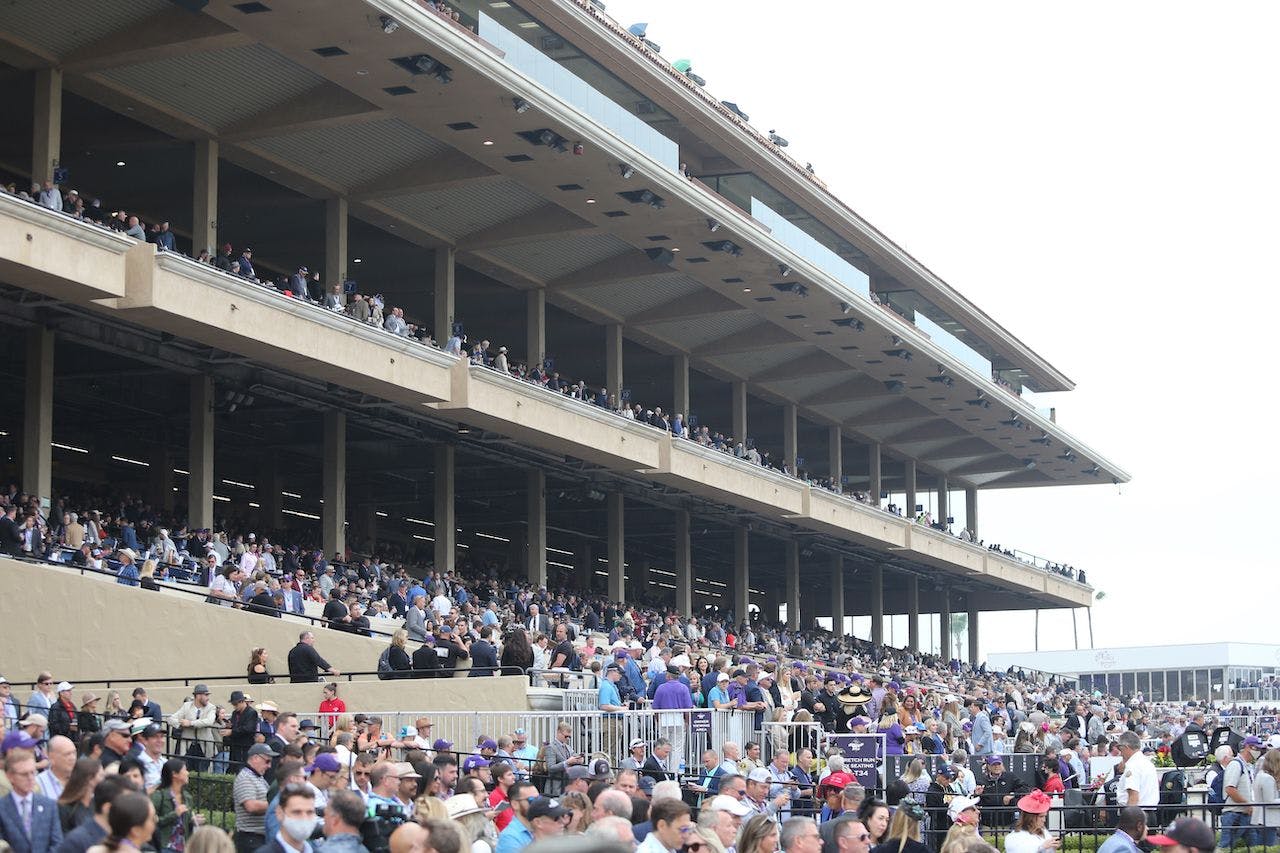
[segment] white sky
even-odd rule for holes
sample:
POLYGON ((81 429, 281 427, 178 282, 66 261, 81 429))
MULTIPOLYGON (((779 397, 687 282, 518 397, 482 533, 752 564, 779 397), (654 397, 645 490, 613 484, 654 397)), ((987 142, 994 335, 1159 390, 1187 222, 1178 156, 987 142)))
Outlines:
MULTIPOLYGON (((1272 2, 980 3, 732 2, 728 0, 607 0, 609 13, 625 26, 643 20, 667 59, 689 58, 716 98, 737 102, 760 130, 776 129, 839 197, 1078 383, 1074 392, 1049 396, 1060 425, 1133 474, 1132 484, 981 493, 981 536, 1084 569, 1105 598, 1093 608, 1096 647, 1224 640, 1275 642, 1275 623, 1258 606, 1276 587, 1275 531, 1280 508, 1280 464, 1271 443, 1278 404, 1268 379, 1277 361, 1272 345, 1280 303, 1276 253, 1280 231, 1280 50, 1280 4, 1272 2)), ((981 627, 982 653, 1032 649, 1033 613, 985 614, 981 627)), ((1070 613, 1045 611, 1040 620, 1040 648, 1071 648, 1070 613)), ((1088 643, 1085 614, 1079 613, 1081 646, 1088 643)))

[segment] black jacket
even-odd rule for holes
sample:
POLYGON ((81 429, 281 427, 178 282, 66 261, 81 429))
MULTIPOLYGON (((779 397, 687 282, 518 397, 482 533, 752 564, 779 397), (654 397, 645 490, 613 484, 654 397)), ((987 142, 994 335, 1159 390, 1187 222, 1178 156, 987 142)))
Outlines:
POLYGON ((19 526, 15 519, 11 519, 6 514, 0 517, 0 551, 12 555, 17 555, 21 553, 22 537, 19 526))
POLYGON ((288 654, 288 666, 291 683, 307 683, 319 681, 320 672, 331 669, 330 664, 326 661, 315 651, 314 647, 300 641, 288 654))
POLYGON ((472 662, 468 677, 488 676, 499 674, 496 648, 489 642, 482 639, 472 644, 469 651, 472 662))

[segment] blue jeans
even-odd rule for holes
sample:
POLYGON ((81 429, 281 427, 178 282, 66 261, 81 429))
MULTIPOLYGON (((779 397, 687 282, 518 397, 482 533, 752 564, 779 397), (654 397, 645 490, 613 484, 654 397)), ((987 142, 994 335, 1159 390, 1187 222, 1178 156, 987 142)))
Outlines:
POLYGON ((1219 849, 1230 849, 1236 841, 1243 838, 1247 846, 1253 847, 1259 845, 1258 828, 1252 826, 1250 816, 1240 812, 1229 812, 1223 811, 1220 817, 1220 825, 1221 835, 1218 845, 1219 849))

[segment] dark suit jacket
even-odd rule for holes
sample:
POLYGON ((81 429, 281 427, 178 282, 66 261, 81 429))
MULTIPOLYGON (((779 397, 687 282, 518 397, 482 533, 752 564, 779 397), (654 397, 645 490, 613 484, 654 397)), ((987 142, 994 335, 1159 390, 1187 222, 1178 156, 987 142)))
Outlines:
POLYGON ((490 676, 498 674, 498 661, 495 647, 487 641, 481 640, 472 644, 469 651, 472 663, 467 677, 490 676))
POLYGON ((29 838, 25 831, 15 803, 11 794, 5 794, 0 800, 0 834, 8 843, 14 853, 50 853, 62 842, 62 831, 56 802, 37 794, 32 794, 31 834, 29 838))
POLYGON ((15 518, 11 519, 6 515, 0 514, 0 551, 12 555, 17 555, 21 553, 22 539, 21 529, 15 518))

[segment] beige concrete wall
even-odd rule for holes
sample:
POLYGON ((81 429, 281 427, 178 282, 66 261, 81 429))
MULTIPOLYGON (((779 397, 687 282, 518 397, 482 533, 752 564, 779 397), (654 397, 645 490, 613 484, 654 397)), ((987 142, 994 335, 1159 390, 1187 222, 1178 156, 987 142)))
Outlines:
MULTIPOLYGON (((12 681, 30 679, 43 668, 66 680, 207 675, 233 676, 245 673, 251 648, 264 645, 272 655, 268 667, 274 672, 287 672, 286 656, 307 626, 306 622, 260 616, 240 610, 205 604, 201 598, 146 591, 118 584, 109 578, 80 574, 73 570, 0 559, 7 590, 0 626, 5 674, 12 681), (13 592, 23 590, 21 601, 13 592)), ((339 670, 373 671, 384 642, 317 628, 317 651, 339 670)))
POLYGON ((359 325, 346 318, 292 301, 261 286, 239 282, 212 268, 169 253, 160 253, 143 266, 131 270, 127 297, 108 306, 148 325, 271 364, 310 378, 360 388, 397 402, 418 405, 449 399, 452 358, 432 348, 359 325))
POLYGON ((655 478, 677 487, 751 511, 763 512, 771 516, 800 514, 804 506, 805 485, 799 481, 776 474, 770 474, 763 469, 756 471, 718 451, 708 450, 688 441, 669 439, 672 443, 664 468, 655 478))
POLYGON ((135 244, 135 240, 72 219, 10 196, 0 195, 0 280, 62 300, 83 303, 96 299, 122 296, 126 289, 126 270, 125 255, 135 244))

